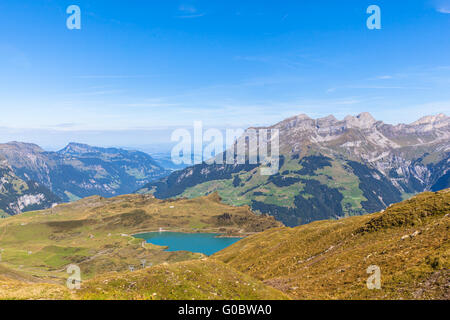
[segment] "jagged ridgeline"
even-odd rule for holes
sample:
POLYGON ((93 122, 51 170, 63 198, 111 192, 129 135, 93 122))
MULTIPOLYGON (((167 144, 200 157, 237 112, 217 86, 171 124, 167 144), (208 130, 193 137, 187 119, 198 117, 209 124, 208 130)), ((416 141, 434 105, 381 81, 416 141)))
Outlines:
POLYGON ((55 152, 46 152, 37 145, 17 142, 0 144, 0 156, 3 160, 3 166, 7 167, 9 172, 4 171, 0 172, 0 177, 2 184, 0 195, 4 204, 0 209, 10 214, 35 209, 48 208, 53 202, 70 201, 94 195, 107 197, 131 193, 149 182, 167 175, 169 172, 157 164, 151 156, 142 152, 111 148, 101 148, 88 146, 83 144, 71 143, 62 150, 55 152), (23 185, 27 185, 28 191, 27 197, 23 197, 21 189, 23 185), (18 182, 6 184, 11 179, 18 182), (18 201, 17 205, 10 204, 18 201), (30 192, 34 197, 29 196, 30 192))
POLYGON ((414 194, 428 190, 438 191, 449 187, 450 135, 450 118, 443 114, 425 117, 411 124, 390 125, 376 120, 368 113, 363 113, 355 117, 349 116, 342 120, 338 120, 332 116, 319 119, 312 119, 304 115, 292 117, 266 129, 278 129, 280 142, 280 167, 277 174, 270 176, 260 176, 258 165, 245 164, 239 165, 199 164, 174 173, 158 182, 150 183, 138 192, 143 193, 153 193, 157 198, 184 197, 192 198, 217 191, 225 203, 235 205, 250 205, 254 211, 271 214, 287 226, 294 226, 318 220, 358 215, 379 211, 414 194))

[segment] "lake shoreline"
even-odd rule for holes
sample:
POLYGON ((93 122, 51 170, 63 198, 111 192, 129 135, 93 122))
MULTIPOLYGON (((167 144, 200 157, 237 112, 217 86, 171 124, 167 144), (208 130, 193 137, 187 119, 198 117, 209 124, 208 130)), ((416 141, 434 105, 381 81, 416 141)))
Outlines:
POLYGON ((152 232, 138 233, 133 235, 134 238, 141 239, 148 243, 165 248, 164 251, 168 251, 172 252, 177 251, 186 251, 196 253, 201 253, 209 256, 243 239, 245 237, 236 237, 224 236, 223 234, 215 232, 216 233, 196 232, 197 233, 178 232, 167 230, 159 230, 161 231, 152 232))
POLYGON ((227 235, 226 233, 218 231, 214 232, 200 231, 200 230, 192 232, 190 232, 182 230, 176 230, 178 231, 172 230, 156 230, 154 231, 141 231, 137 233, 131 234, 131 236, 135 238, 141 239, 143 238, 137 237, 140 235, 150 233, 176 233, 197 234, 215 234, 219 235, 215 238, 237 238, 242 239, 256 233, 249 233, 238 235, 227 235))

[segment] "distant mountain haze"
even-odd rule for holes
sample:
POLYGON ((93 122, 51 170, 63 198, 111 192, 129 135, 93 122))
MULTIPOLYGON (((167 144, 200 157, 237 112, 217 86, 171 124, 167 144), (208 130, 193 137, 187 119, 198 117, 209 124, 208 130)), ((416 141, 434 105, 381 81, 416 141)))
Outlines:
MULTIPOLYGON (((368 113, 362 113, 357 116, 347 116, 341 121, 332 116, 314 119, 303 114, 289 118, 266 129, 279 129, 280 151, 280 168, 277 174, 270 176, 260 176, 258 164, 201 164, 184 168, 168 165, 171 159, 163 155, 156 160, 144 152, 114 148, 101 148, 78 143, 70 143, 59 151, 49 152, 34 144, 15 142, 0 144, 0 215, 4 216, 31 210, 47 208, 57 203, 70 201, 94 195, 108 197, 136 192, 153 194, 158 198, 185 197, 191 198, 218 192, 225 203, 235 205, 249 205, 254 211, 271 215, 289 227, 318 220, 357 215, 379 211, 394 203, 426 190, 437 191, 450 187, 450 122, 449 117, 443 114, 424 117, 410 124, 391 125, 376 120, 368 113)), ((225 156, 230 149, 218 156, 225 156)))
POLYGON ((155 179, 160 178, 170 173, 156 163, 152 157, 145 153, 137 151, 130 151, 114 148, 100 148, 78 143, 71 143, 61 150, 56 152, 49 152, 45 151, 37 145, 19 142, 0 144, 0 155, 4 163, 17 178, 26 181, 33 181, 53 193, 53 198, 62 201, 69 201, 94 195, 107 197, 130 193, 155 179))

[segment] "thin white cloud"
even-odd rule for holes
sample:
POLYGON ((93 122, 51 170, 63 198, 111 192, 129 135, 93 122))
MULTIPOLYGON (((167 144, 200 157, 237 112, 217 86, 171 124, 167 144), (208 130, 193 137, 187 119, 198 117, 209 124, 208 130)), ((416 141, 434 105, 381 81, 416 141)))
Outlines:
POLYGON ((84 79, 121 79, 140 78, 147 78, 152 76, 146 75, 82 75, 80 76, 76 76, 73 78, 84 79))
POLYGON ((122 104, 112 105, 114 106, 121 107, 140 108, 160 108, 173 107, 178 106, 178 104, 172 103, 124 103, 126 104, 122 104))
POLYGON ((434 6, 436 11, 443 14, 450 14, 450 1, 448 0, 434 0, 434 6))
POLYGON ((383 76, 378 76, 373 79, 380 80, 385 80, 394 78, 390 75, 381 75, 383 76))
POLYGON ((450 14, 450 6, 449 8, 443 7, 439 7, 438 6, 437 11, 444 14, 450 14))
POLYGON ((426 90, 430 88, 425 87, 419 87, 401 86, 381 86, 363 85, 356 85, 354 86, 349 86, 346 88, 355 89, 407 89, 422 90, 426 90))
POLYGON ((203 14, 187 15, 177 16, 177 18, 182 19, 189 19, 202 17, 206 14, 201 13, 203 14))
POLYGON ((94 96, 113 95, 125 92, 122 90, 99 90, 95 91, 79 92, 77 93, 69 94, 69 96, 94 96))
POLYGON ((197 10, 194 6, 188 5, 180 5, 179 8, 180 11, 190 13, 192 14, 197 12, 197 10))
POLYGON ((427 90, 431 89, 429 87, 407 86, 396 86, 376 85, 346 85, 348 86, 334 87, 330 88, 326 90, 326 93, 329 94, 343 89, 345 90, 352 89, 381 90, 427 90))
POLYGON ((198 13, 198 11, 196 7, 189 5, 180 5, 178 9, 182 14, 175 17, 181 19, 190 19, 202 17, 206 14, 202 13, 198 13))
POLYGON ((59 123, 61 124, 56 124, 52 126, 49 127, 56 128, 71 128, 75 127, 80 124, 74 123, 59 123))

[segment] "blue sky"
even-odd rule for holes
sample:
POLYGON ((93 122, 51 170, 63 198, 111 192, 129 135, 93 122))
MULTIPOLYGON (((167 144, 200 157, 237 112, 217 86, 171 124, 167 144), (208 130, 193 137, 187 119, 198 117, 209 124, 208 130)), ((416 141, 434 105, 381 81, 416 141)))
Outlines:
POLYGON ((49 148, 59 148, 71 140, 100 145, 137 146, 169 141, 172 129, 192 126, 194 121, 202 121, 206 127, 245 127, 253 125, 269 125, 296 114, 305 113, 314 118, 333 114, 338 118, 367 111, 387 123, 411 122, 424 115, 450 112, 450 0, 386 0, 246 1, 165 1, 1 0, 0 8, 0 142, 15 140, 34 142, 49 148), (82 30, 68 30, 66 26, 66 7, 75 4, 81 8, 82 30), (373 3, 381 8, 382 30, 368 30, 366 8, 373 3))

